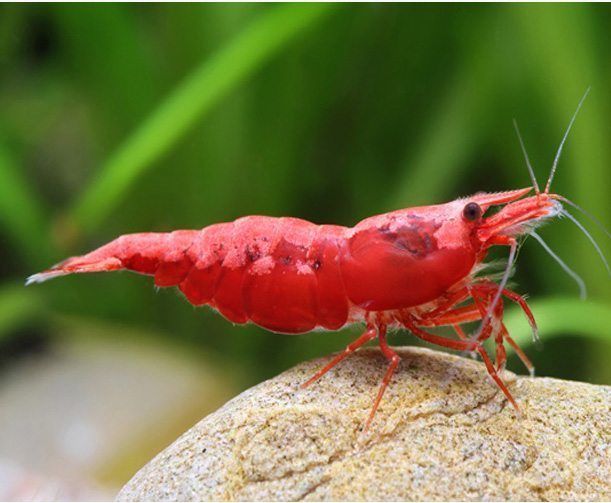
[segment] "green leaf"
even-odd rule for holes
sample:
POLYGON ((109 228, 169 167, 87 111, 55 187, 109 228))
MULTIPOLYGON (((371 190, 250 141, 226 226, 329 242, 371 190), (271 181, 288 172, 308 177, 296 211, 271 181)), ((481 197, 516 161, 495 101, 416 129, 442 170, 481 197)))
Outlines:
POLYGON ((333 6, 328 4, 289 4, 268 10, 211 57, 206 59, 149 117, 108 160, 90 186, 72 208, 71 216, 81 228, 95 229, 120 201, 148 168, 177 142, 179 138, 232 90, 306 29, 314 25, 332 11, 333 6))
MULTIPOLYGON (((540 338, 543 342, 552 337, 572 333, 579 334, 611 343, 609 328, 611 324, 611 305, 593 300, 581 301, 575 298, 561 297, 555 297, 529 303, 538 325, 540 338)), ((509 332, 516 342, 521 345, 531 342, 531 331, 524 315, 518 307, 514 306, 506 312, 505 323, 509 332)))

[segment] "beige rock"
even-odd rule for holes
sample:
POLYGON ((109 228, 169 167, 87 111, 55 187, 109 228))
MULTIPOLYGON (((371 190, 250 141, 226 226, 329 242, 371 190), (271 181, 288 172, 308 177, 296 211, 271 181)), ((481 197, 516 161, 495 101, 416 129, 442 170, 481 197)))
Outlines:
POLYGON ((299 388, 327 359, 304 363, 245 392, 203 420, 142 468, 118 495, 118 500, 565 500, 611 500, 611 388, 545 378, 525 378, 506 372, 504 376, 523 411, 520 417, 491 382, 482 364, 463 358, 420 348, 397 349, 402 361, 368 433, 361 431, 387 364, 377 349, 365 349, 350 357, 305 391, 299 388))

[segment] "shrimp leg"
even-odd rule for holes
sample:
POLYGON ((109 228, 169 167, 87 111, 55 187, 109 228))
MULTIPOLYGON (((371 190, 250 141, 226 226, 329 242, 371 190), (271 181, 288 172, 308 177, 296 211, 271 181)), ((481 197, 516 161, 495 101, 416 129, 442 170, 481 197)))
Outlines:
MULTIPOLYGON (((534 339, 538 340, 538 330, 534 316, 527 302, 522 296, 515 292, 506 288, 502 290, 502 295, 508 298, 519 305, 527 318, 532 330, 534 339)), ((481 292, 496 292, 498 285, 491 281, 483 281, 473 285, 471 288, 472 291, 481 292)))
POLYGON ((439 326, 459 324, 471 322, 481 319, 479 308, 473 304, 456 308, 434 317, 427 315, 418 320, 418 326, 439 326))
POLYGON ((378 327, 370 327, 358 338, 346 347, 344 351, 337 355, 311 378, 302 385, 302 389, 307 387, 356 350, 377 336, 379 337, 380 348, 383 354, 390 362, 389 366, 384 376, 374 403, 364 428, 365 432, 369 427, 379 406, 385 391, 388 386, 399 363, 400 358, 388 345, 386 337, 387 330, 385 324, 378 327))
POLYGON ((377 328, 370 325, 363 334, 346 347, 344 351, 336 356, 313 376, 307 381, 301 385, 302 388, 306 388, 325 374, 344 359, 356 350, 377 336, 377 328))
MULTIPOLYGON (((451 325, 458 337, 464 341, 469 339, 459 324, 481 320, 482 318, 481 310, 474 304, 471 305, 459 308, 455 310, 449 311, 435 319, 423 319, 418 321, 419 325, 432 326, 438 326, 451 325)), ((515 341, 509 334, 505 324, 501 323, 501 330, 504 340, 510 344, 531 375, 531 377, 534 373, 534 365, 515 341)))
POLYGON ((478 341, 466 341, 462 340, 458 341, 431 334, 421 329, 408 319, 404 319, 403 322, 408 329, 417 337, 429 342, 454 349, 461 350, 471 351, 475 350, 480 354, 485 364, 489 374, 516 410, 520 410, 509 390, 498 374, 490 358, 481 343, 484 339, 490 335, 491 325, 487 324, 488 330, 483 331, 478 341))
POLYGON ((474 351, 481 345, 479 341, 475 341, 455 340, 429 333, 423 330, 415 324, 419 321, 412 319, 414 318, 403 316, 401 321, 406 328, 412 332, 412 334, 421 339, 431 343, 437 345, 461 351, 474 351))
POLYGON ((381 325, 379 332, 379 342, 380 348, 385 357, 390 361, 390 363, 380 386, 378 393, 364 429, 366 431, 369 427, 373 419, 381 401, 385 391, 392 378, 393 375, 400 361, 400 357, 388 346, 386 338, 386 327, 381 325))
POLYGON ((519 346, 509 334, 504 324, 502 324, 503 335, 505 340, 512 346, 514 350, 529 372, 530 376, 534 378, 535 367, 519 346))
MULTIPOLYGON (((511 336, 510 336, 506 327, 502 321, 502 311, 499 319, 500 325, 499 332, 496 337, 497 345, 497 352, 501 354, 501 355, 497 364, 497 369, 501 368, 504 364, 505 356, 505 350, 503 346, 503 339, 511 345, 531 376, 534 376, 534 366, 530 360, 511 336)), ((528 317, 532 316, 532 313, 528 314, 530 310, 523 298, 513 292, 509 292, 517 297, 519 301, 508 295, 506 296, 521 305, 524 304, 525 308, 524 310, 528 317)), ((484 301, 484 305, 479 307, 483 316, 489 305, 484 301)), ((537 329, 533 319, 532 327, 535 334, 537 329)), ((479 291, 474 294, 478 295, 479 291)))
MULTIPOLYGON (((535 342, 538 342, 538 329, 532 312, 525 299, 517 293, 510 290, 504 289, 503 291, 503 295, 519 305, 523 311, 527 318, 532 330, 535 342)), ((519 346, 509 334, 505 325, 501 321, 501 330, 503 334, 503 338, 511 345, 522 362, 529 372, 530 376, 534 376, 534 366, 519 346)), ((496 284, 489 282, 485 282, 483 283, 478 283, 472 287, 474 292, 478 293, 482 291, 495 291, 496 284)))
MULTIPOLYGON (((515 400, 506 385, 502 380, 498 373, 505 366, 506 358, 506 352, 503 344, 504 334, 507 331, 502 323, 503 307, 503 301, 497 303, 494 312, 490 318, 488 323, 482 332, 479 337, 479 341, 483 341, 490 336, 493 330, 493 319, 499 322, 500 325, 495 335, 496 347, 496 369, 487 353, 482 345, 478 346, 477 351, 481 356, 487 369, 489 374, 503 392, 518 413, 520 410, 515 400)), ((486 298, 482 300, 480 292, 473 292, 474 301, 480 311, 482 318, 486 316, 493 297, 492 292, 487 292, 488 294, 486 298)))

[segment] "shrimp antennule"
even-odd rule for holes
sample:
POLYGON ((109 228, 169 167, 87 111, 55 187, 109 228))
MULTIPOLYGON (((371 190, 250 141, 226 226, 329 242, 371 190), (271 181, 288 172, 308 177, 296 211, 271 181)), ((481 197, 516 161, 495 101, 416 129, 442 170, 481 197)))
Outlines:
POLYGON ((537 195, 541 194, 540 193, 540 189, 533 169, 528 156, 523 140, 518 127, 517 121, 513 118, 513 122, 516 133, 525 159, 530 176, 533 183, 533 186, 537 195))
POLYGON ((548 194, 554 176, 556 171, 557 165, 563 149, 566 140, 574 122, 578 113, 590 91, 591 87, 588 87, 582 98, 579 103, 571 119, 563 137, 560 144, 555 157, 553 163, 549 177, 545 188, 544 193, 548 194))

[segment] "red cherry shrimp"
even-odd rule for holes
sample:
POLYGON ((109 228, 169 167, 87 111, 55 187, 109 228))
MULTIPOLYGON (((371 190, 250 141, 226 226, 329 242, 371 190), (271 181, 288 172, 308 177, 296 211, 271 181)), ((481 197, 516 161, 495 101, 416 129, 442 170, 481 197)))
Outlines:
MULTIPOLYGON (((296 334, 318 329, 337 330, 350 324, 363 323, 366 331, 303 384, 307 387, 353 352, 377 336, 382 353, 389 363, 365 426, 370 426, 400 360, 387 341, 387 330, 401 328, 430 343, 461 351, 475 352, 481 356, 489 375, 517 411, 519 406, 501 376, 506 361, 505 342, 512 346, 531 373, 534 367, 510 335, 503 322, 504 299, 516 303, 523 310, 536 338, 537 328, 533 314, 523 296, 506 288, 521 237, 533 235, 585 289, 581 280, 545 244, 533 230, 543 222, 557 216, 568 216, 562 201, 579 208, 566 198, 549 191, 566 137, 585 98, 587 91, 573 116, 560 145, 544 190, 540 190, 516 124, 516 129, 532 181, 532 187, 496 193, 480 193, 443 204, 402 209, 368 218, 351 227, 317 224, 291 217, 246 216, 233 222, 215 224, 196 230, 179 230, 167 233, 141 233, 124 235, 87 254, 70 258, 27 279, 26 285, 69 274, 125 269, 152 276, 157 287, 177 286, 191 304, 211 306, 232 322, 240 324, 250 322, 277 333, 296 334), (485 259, 491 246, 509 246, 509 258, 499 283, 484 274, 485 259), (433 334, 430 327, 452 326, 458 338, 433 334), (494 364, 482 344, 490 338, 497 344, 494 364), (461 325, 479 321, 477 331, 468 336, 461 325)), ((604 261, 601 250, 577 219, 570 217, 594 244, 604 261)))

